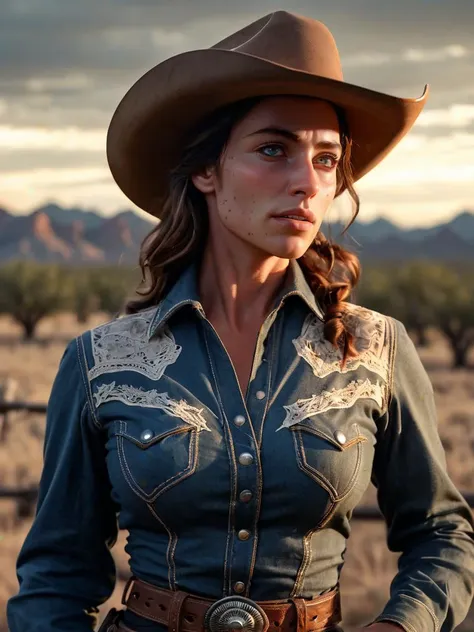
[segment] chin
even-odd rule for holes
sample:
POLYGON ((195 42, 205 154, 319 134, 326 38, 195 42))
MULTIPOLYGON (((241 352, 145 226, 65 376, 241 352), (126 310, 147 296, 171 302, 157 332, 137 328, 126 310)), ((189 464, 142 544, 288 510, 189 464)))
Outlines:
POLYGON ((265 250, 270 254, 270 255, 285 259, 297 259, 304 255, 313 241, 308 242, 307 240, 292 239, 283 243, 273 244, 265 250))

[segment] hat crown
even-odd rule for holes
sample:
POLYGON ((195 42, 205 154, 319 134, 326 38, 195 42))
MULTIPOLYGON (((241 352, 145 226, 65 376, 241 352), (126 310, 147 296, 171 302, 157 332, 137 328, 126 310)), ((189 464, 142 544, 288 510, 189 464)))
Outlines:
POLYGON ((342 81, 343 75, 338 51, 335 40, 328 28, 319 21, 284 11, 276 11, 261 18, 250 24, 211 47, 215 49, 220 49, 247 54, 281 65, 331 79, 342 81))

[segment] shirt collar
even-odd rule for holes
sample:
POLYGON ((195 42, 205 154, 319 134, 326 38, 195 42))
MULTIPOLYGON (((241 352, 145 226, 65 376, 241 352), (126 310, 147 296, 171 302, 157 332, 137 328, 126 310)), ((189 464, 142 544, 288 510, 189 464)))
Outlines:
MULTIPOLYGON (((171 315, 185 306, 190 306, 204 316, 204 311, 199 298, 197 275, 197 266, 194 262, 184 271, 158 306, 148 330, 148 339, 152 338, 156 331, 166 323, 171 315)), ((283 285, 275 300, 275 309, 279 310, 290 296, 298 296, 319 319, 323 320, 324 314, 311 289, 298 262, 292 258, 283 285)))
POLYGON ((200 302, 198 289, 197 276, 197 265, 193 263, 185 269, 176 282, 170 289, 158 306, 154 316, 150 323, 148 330, 148 339, 152 338, 158 329, 166 324, 171 315, 185 306, 190 306, 204 315, 204 311, 200 302))
POLYGON ((297 260, 291 258, 288 268, 287 274, 281 290, 274 305, 279 309, 288 298, 292 296, 297 296, 305 302, 308 307, 320 320, 324 320, 324 313, 308 283, 300 266, 297 260))

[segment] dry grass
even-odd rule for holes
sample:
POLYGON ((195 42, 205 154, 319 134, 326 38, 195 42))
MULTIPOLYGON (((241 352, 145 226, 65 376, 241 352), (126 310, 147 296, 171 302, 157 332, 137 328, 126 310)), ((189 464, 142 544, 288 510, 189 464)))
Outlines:
MULTIPOLYGON (((432 345, 420 353, 435 388, 441 436, 446 449, 449 471, 456 484, 465 491, 474 491, 474 371, 466 370, 453 371, 449 366, 449 351, 440 338, 433 335, 432 345)), ((66 343, 83 329, 71 315, 63 314, 45 321, 39 329, 37 342, 26 344, 21 341, 21 332, 5 318, 0 318, 0 383, 4 377, 13 377, 19 383, 19 397, 28 401, 46 402, 57 367, 66 343)), ((347 632, 354 625, 361 624, 380 610, 387 598, 390 581, 396 569, 396 559, 386 551, 384 524, 354 522, 342 578, 343 602, 347 632)), ((37 417, 26 418, 18 414, 12 421, 13 428, 4 444, 0 446, 0 479, 3 485, 21 485, 36 484, 41 471, 44 419, 37 417)), ((5 622, 2 618, 7 598, 16 592, 15 562, 18 552, 32 520, 18 518, 16 501, 0 501, 0 563, 2 570, 0 581, 0 632, 6 632, 5 622)), ((127 557, 123 549, 126 534, 121 533, 114 554, 121 578, 128 575, 127 557)), ((102 613, 113 605, 119 606, 123 582, 119 581, 113 596, 102 609, 102 613)), ((466 632, 474 629, 474 611, 461 629, 466 632)), ((98 313, 86 326, 93 326, 107 319, 98 313)), ((371 488, 365 497, 366 502, 374 502, 374 493, 371 488)))

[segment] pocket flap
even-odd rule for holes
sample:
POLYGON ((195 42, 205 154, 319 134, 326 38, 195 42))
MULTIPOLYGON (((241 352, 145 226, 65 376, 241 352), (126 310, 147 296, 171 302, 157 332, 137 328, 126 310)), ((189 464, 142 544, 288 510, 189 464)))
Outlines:
POLYGON ((326 418, 320 417, 315 419, 308 418, 292 426, 292 428, 301 430, 320 437, 326 440, 335 447, 342 451, 356 444, 368 440, 360 431, 359 425, 355 422, 347 424, 337 424, 326 418))
POLYGON ((130 423, 122 420, 115 421, 115 434, 129 440, 142 449, 146 449, 167 437, 175 434, 194 431, 195 428, 179 419, 169 416, 165 416, 166 426, 165 430, 158 418, 148 423, 147 421, 130 423))

